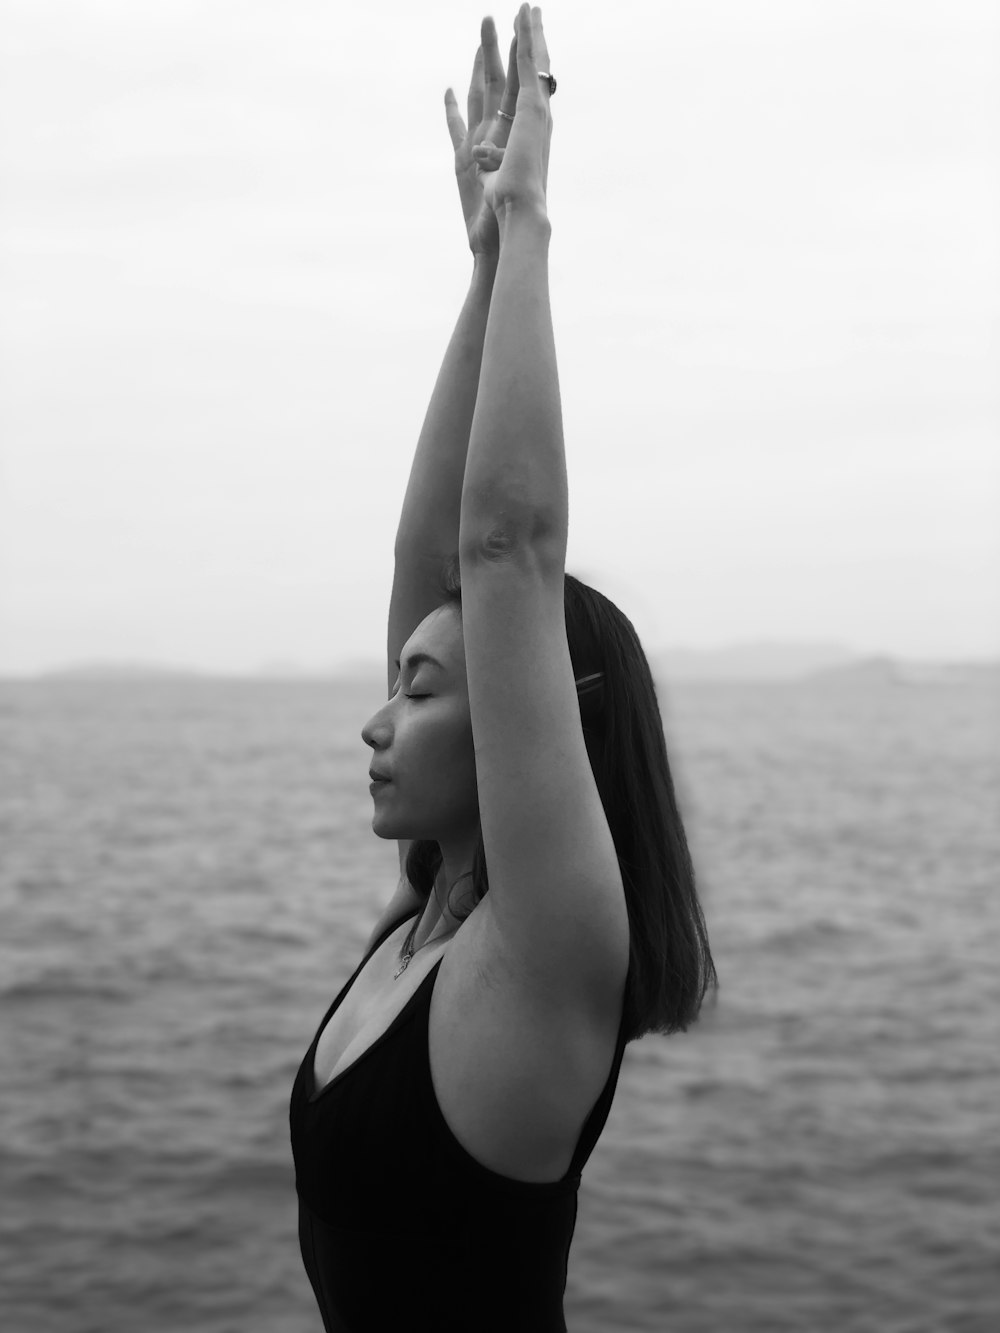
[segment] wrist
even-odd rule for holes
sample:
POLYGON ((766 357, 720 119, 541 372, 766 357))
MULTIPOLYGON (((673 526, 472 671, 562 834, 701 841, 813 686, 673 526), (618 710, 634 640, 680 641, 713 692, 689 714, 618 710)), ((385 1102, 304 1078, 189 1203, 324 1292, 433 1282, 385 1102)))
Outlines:
POLYGON ((505 243, 513 234, 525 235, 544 241, 546 245, 552 233, 545 200, 537 201, 508 202, 496 213, 502 249, 505 243))
POLYGON ((499 259, 499 253, 474 252, 473 257, 473 275, 472 280, 474 284, 478 283, 492 285, 495 278, 499 259))

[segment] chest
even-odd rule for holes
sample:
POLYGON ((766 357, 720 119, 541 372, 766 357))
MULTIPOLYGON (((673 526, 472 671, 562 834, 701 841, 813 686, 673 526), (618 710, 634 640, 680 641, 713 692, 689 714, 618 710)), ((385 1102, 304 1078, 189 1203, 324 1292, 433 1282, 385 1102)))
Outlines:
POLYGON ((318 1088, 346 1073, 380 1041, 438 961, 427 1021, 430 1074, 438 1107, 451 1133, 476 1161, 499 1174, 523 1181, 555 1181, 566 1175, 584 1124, 606 1083, 614 1059, 620 1014, 610 1014, 599 1030, 580 1016, 541 1014, 512 978, 491 968, 483 950, 483 921, 475 919, 481 903, 450 940, 415 957, 399 980, 392 980, 408 925, 388 939, 360 973, 322 1033, 314 1055, 314 1076, 318 1088))
POLYGON ((357 976, 321 1033, 314 1055, 314 1081, 317 1088, 324 1087, 338 1077, 380 1039, 409 1001, 426 974, 428 966, 440 956, 440 950, 430 949, 410 963, 399 979, 393 977, 399 966, 398 952, 410 926, 408 922, 385 941, 357 976))

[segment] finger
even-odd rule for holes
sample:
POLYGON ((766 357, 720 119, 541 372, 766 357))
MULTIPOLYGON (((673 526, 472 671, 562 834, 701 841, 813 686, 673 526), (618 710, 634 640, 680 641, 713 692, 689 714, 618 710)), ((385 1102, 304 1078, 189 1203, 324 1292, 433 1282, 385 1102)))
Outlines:
POLYGON ((539 59, 543 56, 547 57, 541 23, 541 9, 524 3, 519 10, 516 21, 518 74, 521 91, 527 93, 528 101, 540 105, 547 103, 549 96, 547 85, 538 78, 539 59))
MULTIPOLYGON (((508 66, 500 109, 511 117, 515 114, 519 85, 517 58, 517 39, 516 35, 512 40, 509 53, 508 66)), ((500 123, 504 125, 509 133, 511 121, 504 121, 502 117, 500 123)))
POLYGON ((462 119, 453 90, 449 87, 445 94, 445 103, 446 119, 453 147, 456 151, 461 145, 466 137, 466 127, 462 119))
MULTIPOLYGON (((541 7, 535 7, 532 11, 532 55, 535 62, 536 71, 550 72, 548 51, 543 28, 541 7)), ((548 81, 539 81, 544 92, 546 103, 550 97, 548 81)))
POLYGON ((518 40, 519 54, 525 59, 534 61, 534 12, 528 3, 523 3, 519 9, 518 18, 518 40))
POLYGON ((481 44, 476 53, 467 101, 467 121, 470 128, 479 125, 482 120, 484 95, 483 60, 483 50, 481 44))
POLYGON ((505 75, 500 56, 496 28, 493 19, 487 16, 482 23, 481 32, 484 69, 485 98, 484 102, 483 119, 488 122, 494 118, 504 92, 505 75))

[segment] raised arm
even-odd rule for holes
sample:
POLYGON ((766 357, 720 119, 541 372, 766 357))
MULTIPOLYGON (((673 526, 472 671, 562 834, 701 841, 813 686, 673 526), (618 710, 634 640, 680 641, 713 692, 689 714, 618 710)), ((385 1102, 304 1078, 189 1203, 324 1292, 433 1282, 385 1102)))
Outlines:
MULTIPOLYGON (((473 263, 471 284, 437 378, 415 452, 394 546, 394 576, 387 627, 387 693, 391 692, 403 646, 416 627, 440 602, 439 580, 443 559, 458 551, 462 487, 481 366, 488 315, 499 256, 499 228, 493 209, 485 203, 481 175, 473 155, 473 145, 486 140, 505 145, 511 121, 496 114, 501 110, 513 117, 518 84, 508 93, 493 20, 486 17, 481 26, 481 43, 475 58, 467 103, 467 130, 450 87, 445 96, 446 119, 455 154, 455 175, 473 263)), ((403 871, 410 842, 399 840, 400 886, 375 931, 394 914, 401 915, 410 902, 403 871)), ((516 40, 510 58, 516 61, 516 40)))
POLYGON ((586 746, 565 621, 565 562, 568 516, 566 465, 548 285, 549 226, 545 195, 545 173, 551 127, 549 66, 539 9, 524 4, 518 14, 517 73, 521 84, 506 152, 476 149, 484 171, 484 193, 501 221, 501 246, 467 462, 461 514, 462 621, 483 840, 490 890, 480 907, 490 959, 504 975, 516 978, 531 1009, 551 1032, 567 1032, 568 1051, 584 1030, 611 1041, 618 1024, 629 960, 630 934, 622 873, 586 746))
POLYGON ((546 197, 551 118, 548 87, 537 73, 548 66, 539 10, 524 4, 515 23, 521 37, 507 79, 508 90, 518 86, 515 117, 506 150, 488 142, 474 147, 487 201, 497 215, 501 243, 467 461, 461 511, 461 545, 474 544, 489 533, 502 542, 501 526, 528 523, 533 539, 542 539, 558 559, 564 559, 568 526, 568 500, 561 409, 548 280, 549 223, 546 197))
POLYGON ((415 627, 440 601, 438 581, 442 560, 458 550, 462 488, 471 428, 476 402, 487 322, 499 255, 499 232, 494 210, 484 202, 481 174, 473 157, 473 145, 486 140, 505 145, 510 121, 497 114, 501 109, 513 116, 517 87, 505 98, 505 75, 492 18, 483 20, 468 96, 468 130, 463 122, 451 88, 445 95, 446 118, 455 153, 456 178, 473 261, 471 284, 439 373, 417 444, 395 542, 395 574, 390 605, 387 651, 388 689, 392 688, 401 648, 415 627))

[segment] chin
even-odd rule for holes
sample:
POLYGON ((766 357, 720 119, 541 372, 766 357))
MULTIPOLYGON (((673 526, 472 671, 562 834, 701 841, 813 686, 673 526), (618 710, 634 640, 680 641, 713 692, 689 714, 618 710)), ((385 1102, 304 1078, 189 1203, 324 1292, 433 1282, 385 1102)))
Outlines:
POLYGON ((372 830, 376 836, 384 840, 398 840, 413 837, 413 835, 395 825, 377 810, 373 815, 371 824, 372 830))

